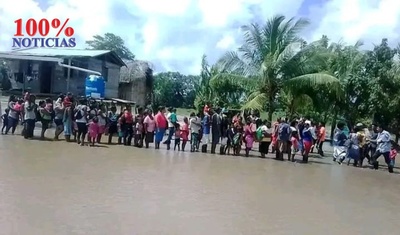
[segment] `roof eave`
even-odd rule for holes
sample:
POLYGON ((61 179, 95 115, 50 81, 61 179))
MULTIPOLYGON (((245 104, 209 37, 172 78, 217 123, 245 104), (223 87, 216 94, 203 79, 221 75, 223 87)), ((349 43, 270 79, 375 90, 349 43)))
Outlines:
POLYGON ((127 67, 126 63, 115 53, 117 52, 112 51, 108 52, 119 62, 120 67, 124 67, 123 66, 127 67))

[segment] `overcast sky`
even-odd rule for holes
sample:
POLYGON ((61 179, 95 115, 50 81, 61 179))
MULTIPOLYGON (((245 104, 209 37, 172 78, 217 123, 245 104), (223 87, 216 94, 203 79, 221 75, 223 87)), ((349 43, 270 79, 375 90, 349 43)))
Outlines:
POLYGON ((198 74, 202 55, 207 54, 211 63, 227 51, 236 49, 241 43, 241 37, 240 26, 254 22, 262 23, 275 14, 282 14, 288 17, 306 17, 312 22, 311 26, 303 32, 303 36, 308 40, 319 39, 323 33, 334 41, 343 40, 350 45, 361 38, 369 48, 374 43, 379 43, 382 37, 387 37, 394 45, 400 40, 400 0, 394 0, 261 0, 129 0, 0 0, 0 50, 10 50, 15 28, 14 20, 21 18, 25 20, 32 17, 38 19, 44 17, 50 19, 55 17, 62 19, 70 18, 69 25, 75 28, 75 36, 78 42, 77 48, 85 48, 84 40, 90 40, 93 35, 109 32, 121 36, 138 59, 150 61, 154 66, 156 71, 179 71, 185 74, 198 74))

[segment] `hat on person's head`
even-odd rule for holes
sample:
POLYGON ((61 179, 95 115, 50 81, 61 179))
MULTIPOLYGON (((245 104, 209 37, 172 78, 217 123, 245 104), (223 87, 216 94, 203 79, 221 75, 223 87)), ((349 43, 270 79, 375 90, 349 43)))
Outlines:
POLYGON ((311 125, 311 121, 310 120, 306 120, 305 123, 306 124, 311 125))
POLYGON ((363 123, 357 123, 355 127, 363 127, 364 126, 363 123))

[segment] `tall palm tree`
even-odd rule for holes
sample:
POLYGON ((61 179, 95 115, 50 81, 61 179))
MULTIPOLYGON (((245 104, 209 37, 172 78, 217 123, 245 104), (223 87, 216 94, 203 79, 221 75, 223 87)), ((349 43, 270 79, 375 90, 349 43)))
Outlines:
POLYGON ((339 96, 341 92, 341 88, 338 80, 333 76, 326 73, 319 72, 321 67, 321 63, 325 63, 324 53, 319 50, 321 42, 317 41, 308 45, 298 35, 303 28, 309 24, 308 20, 302 19, 296 20, 292 18, 286 21, 283 15, 277 15, 268 20, 265 25, 261 26, 254 24, 243 26, 244 34, 244 44, 236 51, 226 53, 218 62, 227 72, 217 74, 213 79, 229 79, 231 80, 256 79, 259 85, 250 95, 242 108, 249 109, 265 110, 268 107, 268 119, 272 120, 272 115, 275 110, 274 104, 281 90, 285 89, 295 95, 301 94, 312 90, 319 86, 328 86, 330 90, 339 96))

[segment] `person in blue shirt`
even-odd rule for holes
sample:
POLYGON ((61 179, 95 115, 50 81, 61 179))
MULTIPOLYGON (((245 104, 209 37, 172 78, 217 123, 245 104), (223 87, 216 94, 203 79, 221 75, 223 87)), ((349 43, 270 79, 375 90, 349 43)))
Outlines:
POLYGON ((341 122, 340 121, 337 125, 337 128, 335 133, 333 142, 334 146, 333 161, 335 161, 339 163, 340 164, 343 162, 347 155, 347 151, 348 149, 346 145, 347 137, 344 131, 343 131, 345 127, 345 123, 341 122))
POLYGON ((302 140, 303 140, 303 162, 306 163, 308 162, 308 159, 311 148, 313 144, 313 137, 312 133, 311 122, 307 120, 304 125, 302 140))
POLYGON ((171 108, 168 109, 169 112, 167 116, 168 126, 168 137, 164 144, 167 144, 167 150, 169 150, 173 135, 174 135, 176 126, 178 122, 176 113, 176 109, 171 107, 171 108))
POLYGON ((284 156, 283 158, 284 153, 287 153, 288 155, 288 159, 290 159, 291 153, 289 150, 290 148, 289 144, 291 135, 291 129, 286 118, 281 118, 281 122, 278 127, 278 139, 277 137, 278 143, 278 147, 276 150, 276 159, 283 160, 284 160, 284 156))
POLYGON ((211 119, 210 115, 208 112, 204 112, 204 116, 202 120, 202 152, 206 152, 207 146, 207 145, 209 142, 210 129, 211 119))

